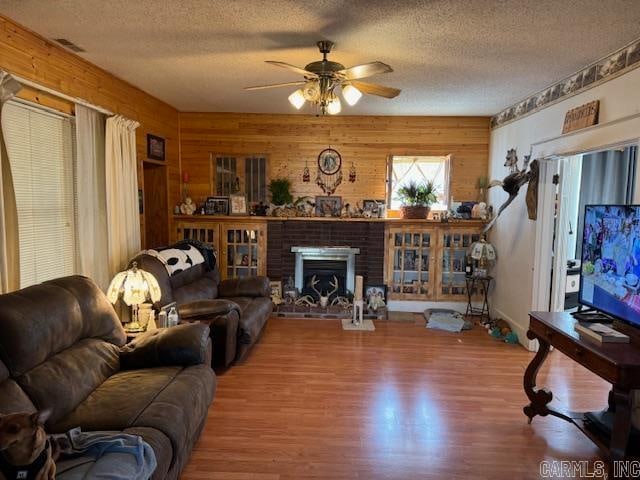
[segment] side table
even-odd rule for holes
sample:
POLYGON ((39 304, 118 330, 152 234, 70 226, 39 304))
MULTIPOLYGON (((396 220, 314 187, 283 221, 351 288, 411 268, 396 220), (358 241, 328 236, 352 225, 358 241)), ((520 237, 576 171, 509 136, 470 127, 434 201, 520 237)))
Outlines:
POLYGON ((489 276, 482 277, 472 276, 465 277, 468 302, 465 314, 468 315, 479 316, 481 322, 486 319, 486 323, 490 321, 488 294, 491 283, 493 281, 493 277, 489 276), (474 292, 478 288, 482 289, 483 302, 481 307, 474 307, 472 303, 474 292))

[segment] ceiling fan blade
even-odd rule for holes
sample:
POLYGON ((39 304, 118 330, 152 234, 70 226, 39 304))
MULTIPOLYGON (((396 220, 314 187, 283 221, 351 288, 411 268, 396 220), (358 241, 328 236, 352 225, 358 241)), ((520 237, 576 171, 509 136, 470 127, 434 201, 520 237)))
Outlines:
POLYGON ((345 79, 350 80, 364 78, 384 73, 392 72, 393 70, 390 66, 382 62, 377 61, 373 62, 354 66, 335 72, 336 74, 344 77, 345 79))
POLYGON ((295 66, 287 63, 276 61, 265 61, 267 63, 284 68, 291 70, 306 77, 313 78, 317 78, 317 74, 295 66))
POLYGON ((257 90, 273 88, 281 87, 292 86, 302 85, 306 83, 305 81, 293 81, 295 82, 290 82, 275 84, 256 86, 245 87, 244 89, 247 90, 257 90))
POLYGON ((375 95, 387 98, 394 98, 400 94, 401 90, 396 88, 388 87, 382 85, 365 82, 355 81, 348 82, 362 92, 368 94, 375 95))

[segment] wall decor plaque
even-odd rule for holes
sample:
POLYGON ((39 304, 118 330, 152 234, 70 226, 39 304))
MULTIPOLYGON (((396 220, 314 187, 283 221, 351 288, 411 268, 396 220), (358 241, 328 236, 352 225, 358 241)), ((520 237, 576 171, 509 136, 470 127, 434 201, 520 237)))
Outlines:
POLYGON ((562 133, 564 134, 598 124, 599 104, 599 100, 596 100, 572 109, 568 111, 565 117, 562 133))

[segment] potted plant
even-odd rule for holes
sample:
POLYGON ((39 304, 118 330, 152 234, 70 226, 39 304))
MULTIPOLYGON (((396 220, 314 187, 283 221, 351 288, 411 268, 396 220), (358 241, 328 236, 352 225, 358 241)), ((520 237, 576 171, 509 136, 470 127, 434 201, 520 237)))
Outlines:
POLYGON ((273 178, 269 184, 269 190, 271 194, 271 200, 274 205, 279 206, 290 204, 293 202, 293 197, 290 191, 291 185, 291 181, 286 178, 273 178))
POLYGON ((430 211, 430 206, 437 201, 437 188, 433 181, 429 181, 421 183, 415 181, 411 181, 398 189, 397 194, 397 198, 401 201, 402 205, 400 209, 402 214, 402 218, 409 219, 425 219, 428 215, 430 211))

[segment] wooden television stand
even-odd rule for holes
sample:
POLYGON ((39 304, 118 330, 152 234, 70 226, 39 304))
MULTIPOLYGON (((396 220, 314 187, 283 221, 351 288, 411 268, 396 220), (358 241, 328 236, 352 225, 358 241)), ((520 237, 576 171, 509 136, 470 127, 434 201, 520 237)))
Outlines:
POLYGON ((615 324, 615 328, 631 337, 631 343, 610 343, 600 344, 594 341, 583 340, 574 329, 574 318, 567 312, 530 312, 530 327, 527 333, 527 338, 539 341, 539 350, 525 371, 524 380, 524 389, 531 403, 522 409, 531 422, 536 415, 546 416, 551 415, 572 423, 597 445, 604 453, 608 460, 615 461, 636 457, 636 453, 630 451, 632 400, 632 390, 640 389, 640 343, 637 330, 623 324, 615 324), (609 397, 609 408, 613 416, 611 436, 588 426, 584 413, 558 411, 548 406, 553 398, 551 391, 536 386, 536 377, 540 367, 548 354, 551 346, 558 350, 613 385, 609 397))

